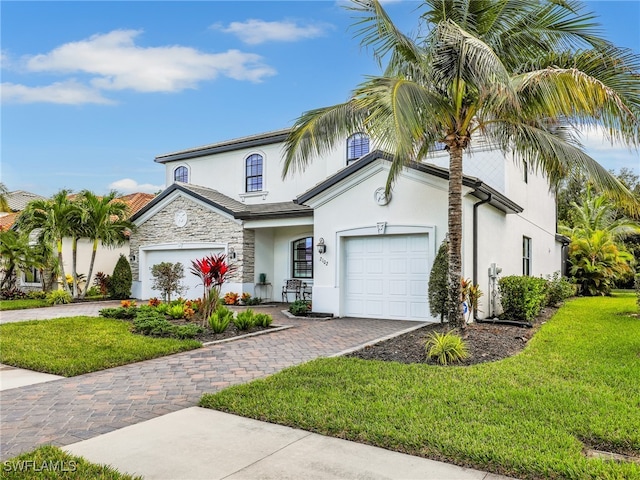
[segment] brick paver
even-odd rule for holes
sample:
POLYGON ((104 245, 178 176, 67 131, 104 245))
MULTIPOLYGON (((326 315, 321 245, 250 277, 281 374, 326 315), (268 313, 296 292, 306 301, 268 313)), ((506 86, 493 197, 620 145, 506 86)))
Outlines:
POLYGON ((202 393, 218 391, 228 386, 246 382, 319 357, 328 356, 410 327, 417 326, 415 322, 355 319, 336 319, 329 321, 295 320, 287 319, 272 307, 275 323, 295 325, 290 329, 222 344, 213 345, 196 350, 70 378, 0 392, 0 422, 1 428, 0 459, 4 460, 22 452, 43 444, 64 446, 162 415, 196 405, 202 393))

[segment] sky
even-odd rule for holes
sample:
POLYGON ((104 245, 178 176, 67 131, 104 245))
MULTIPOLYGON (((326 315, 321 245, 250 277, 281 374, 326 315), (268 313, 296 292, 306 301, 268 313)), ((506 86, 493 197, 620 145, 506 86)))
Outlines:
MULTIPOLYGON (((0 178, 9 191, 24 190, 48 197, 63 188, 76 191, 88 189, 102 195, 113 188, 123 194, 139 191, 154 193, 164 188, 164 167, 154 162, 156 155, 288 127, 305 111, 345 101, 365 76, 382 73, 369 51, 361 48, 355 34, 353 13, 344 8, 346 1, 113 1, 43 1, 0 1, 1 53, 0 178)), ((585 1, 586 9, 597 13, 604 37, 640 55, 640 0, 585 1)), ((640 175, 639 152, 603 143, 595 130, 582 138, 587 151, 608 169, 630 168, 640 175)), ((404 33, 416 32, 418 15, 416 1, 385 1, 385 8, 404 33)))

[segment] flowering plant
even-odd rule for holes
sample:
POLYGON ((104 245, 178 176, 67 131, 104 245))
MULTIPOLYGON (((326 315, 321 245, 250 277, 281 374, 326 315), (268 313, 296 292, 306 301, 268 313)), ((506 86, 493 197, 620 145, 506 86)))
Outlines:
POLYGON ((227 263, 225 254, 210 255, 200 259, 193 260, 190 272, 200 278, 202 282, 204 290, 202 301, 202 320, 204 325, 215 310, 220 296, 220 289, 229 276, 235 272, 235 265, 231 265, 227 263))

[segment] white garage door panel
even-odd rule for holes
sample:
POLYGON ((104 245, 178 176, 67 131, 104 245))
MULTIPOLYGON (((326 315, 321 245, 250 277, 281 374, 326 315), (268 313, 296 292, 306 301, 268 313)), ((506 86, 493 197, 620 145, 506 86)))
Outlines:
POLYGON ((429 269, 429 236, 425 234, 395 235, 347 238, 344 247, 346 265, 344 283, 344 310, 346 316, 358 317, 423 320, 429 319, 427 292, 429 269))
POLYGON ((151 267, 162 262, 169 262, 173 263, 180 262, 183 266, 185 275, 182 282, 185 288, 184 292, 181 296, 188 299, 195 299, 202 296, 203 292, 203 287, 200 278, 190 272, 193 260, 200 259, 212 254, 219 254, 224 252, 222 248, 204 249, 186 249, 149 250, 143 253, 147 270, 143 284, 143 295, 147 298, 155 297, 162 298, 161 292, 151 288, 153 282, 153 278, 151 274, 151 267))

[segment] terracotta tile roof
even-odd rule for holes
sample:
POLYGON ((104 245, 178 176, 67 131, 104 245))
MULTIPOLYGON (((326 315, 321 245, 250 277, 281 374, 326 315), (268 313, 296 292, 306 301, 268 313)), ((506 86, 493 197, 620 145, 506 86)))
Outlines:
POLYGON ((132 216, 149 203, 156 196, 153 194, 137 192, 120 197, 116 199, 128 205, 129 210, 129 215, 132 216))
POLYGON ((14 223, 17 217, 19 216, 20 212, 12 212, 14 213, 9 213, 5 215, 0 216, 0 231, 5 231, 11 228, 11 227, 14 223))

